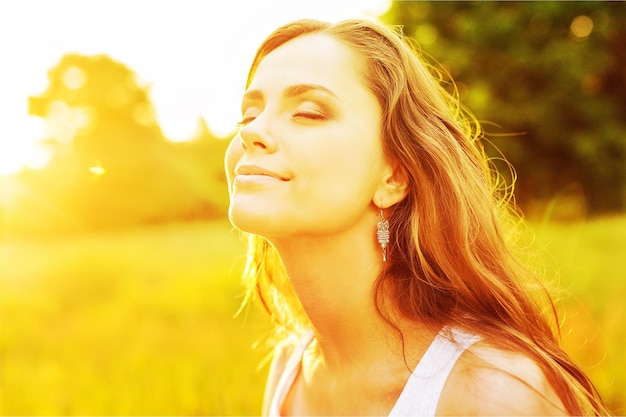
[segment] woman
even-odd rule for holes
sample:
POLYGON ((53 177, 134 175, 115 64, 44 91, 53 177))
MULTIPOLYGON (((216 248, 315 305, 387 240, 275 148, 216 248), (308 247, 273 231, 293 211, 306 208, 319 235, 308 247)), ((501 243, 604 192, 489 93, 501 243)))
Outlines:
POLYGON ((479 146, 480 130, 461 110, 457 100, 448 95, 410 46, 394 31, 372 21, 356 20, 332 24, 305 19, 279 28, 262 43, 252 64, 243 101, 241 126, 226 154, 226 169, 231 199, 229 217, 234 226, 250 235, 246 272, 250 298, 255 291, 276 324, 279 337, 266 389, 264 414, 303 415, 543 415, 603 413, 607 412, 591 382, 560 348, 554 330, 543 313, 541 286, 514 256, 504 225, 510 224, 506 196, 499 193, 498 182, 479 146))

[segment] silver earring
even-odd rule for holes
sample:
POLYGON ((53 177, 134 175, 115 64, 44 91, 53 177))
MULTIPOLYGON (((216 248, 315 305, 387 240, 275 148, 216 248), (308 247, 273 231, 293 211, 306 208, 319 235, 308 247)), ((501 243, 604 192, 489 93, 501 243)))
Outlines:
POLYGON ((381 246, 382 250, 382 256, 383 262, 386 262, 387 256, 387 247, 390 240, 389 225, 388 220, 384 218, 384 214, 383 213, 382 208, 379 208, 379 214, 380 218, 377 224, 377 232, 378 242, 381 246))

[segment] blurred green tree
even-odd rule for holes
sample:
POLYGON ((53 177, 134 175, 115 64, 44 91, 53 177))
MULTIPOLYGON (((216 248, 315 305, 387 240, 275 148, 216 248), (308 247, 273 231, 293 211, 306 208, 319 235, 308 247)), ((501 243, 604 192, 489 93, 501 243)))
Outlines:
POLYGON ((12 203, 11 214, 4 207, 5 225, 15 230, 58 231, 116 227, 176 220, 188 220, 224 216, 227 203, 227 193, 221 160, 228 141, 213 137, 200 119, 196 138, 183 145, 168 141, 163 135, 150 99, 149 88, 139 84, 133 70, 105 55, 89 56, 68 53, 48 73, 50 84, 42 94, 29 98, 29 113, 45 118, 47 126, 46 144, 53 150, 53 158, 45 169, 21 172, 18 183, 23 192, 12 203))
POLYGON ((50 83, 47 89, 41 95, 29 98, 29 110, 31 114, 44 117, 52 127, 50 140, 58 145, 67 144, 70 140, 75 150, 84 156, 98 158, 106 157, 118 159, 120 146, 126 148, 134 146, 140 147, 165 141, 157 123, 155 113, 149 98, 149 89, 138 84, 136 76, 129 68, 105 55, 87 56, 76 54, 67 54, 48 73, 50 83))
MULTIPOLYGON (((417 43, 427 59, 442 67, 455 81, 461 101, 483 122, 488 138, 514 166, 518 174, 516 193, 518 205, 526 210, 539 203, 540 207, 557 197, 582 195, 586 211, 591 215, 626 210, 626 70, 626 4, 613 2, 432 2, 394 1, 389 11, 381 18, 389 24, 401 26, 404 33, 417 43)), ((492 156, 497 156, 496 149, 487 149, 492 156)))

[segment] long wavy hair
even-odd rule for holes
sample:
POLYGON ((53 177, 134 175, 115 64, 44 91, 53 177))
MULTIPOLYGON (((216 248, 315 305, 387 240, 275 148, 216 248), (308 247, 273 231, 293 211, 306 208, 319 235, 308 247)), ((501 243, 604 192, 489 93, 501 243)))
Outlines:
MULTIPOLYGON (((301 36, 322 33, 333 37, 358 53, 367 65, 363 73, 365 85, 376 95, 382 110, 381 138, 385 155, 405 171, 409 184, 408 196, 389 210, 391 240, 386 263, 373 288, 373 297, 379 313, 390 325, 395 326, 387 312, 389 303, 404 316, 434 327, 451 326, 477 334, 499 348, 524 353, 538 364, 557 393, 568 412, 575 415, 608 413, 595 387, 585 374, 560 347, 558 323, 553 302, 536 275, 520 261, 515 230, 522 222, 512 203, 512 186, 506 186, 486 155, 482 145, 484 136, 479 124, 460 104, 457 95, 445 90, 443 73, 430 64, 410 41, 390 27, 368 20, 349 20, 331 24, 314 20, 301 20, 279 27, 259 46, 248 76, 249 85, 259 64, 268 54, 288 41, 301 36)), ((260 236, 249 235, 247 262, 243 277, 248 289, 246 301, 258 298, 275 323, 280 339, 295 336, 308 326, 307 318, 292 289, 278 254, 270 243, 260 236)))

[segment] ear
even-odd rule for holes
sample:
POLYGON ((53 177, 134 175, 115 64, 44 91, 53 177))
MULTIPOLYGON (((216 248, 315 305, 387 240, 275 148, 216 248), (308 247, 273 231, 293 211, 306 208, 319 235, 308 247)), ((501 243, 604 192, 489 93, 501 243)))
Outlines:
POLYGON ((398 165, 393 166, 388 164, 385 170, 378 187, 373 197, 373 201, 377 207, 385 209, 402 201, 407 195, 409 182, 408 175, 405 169, 398 165))

